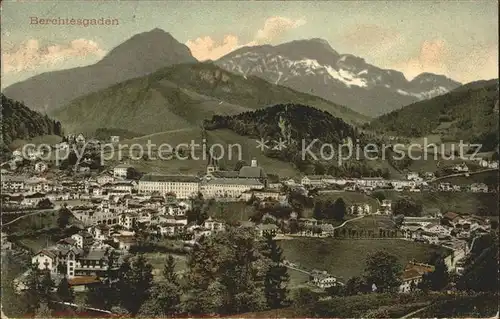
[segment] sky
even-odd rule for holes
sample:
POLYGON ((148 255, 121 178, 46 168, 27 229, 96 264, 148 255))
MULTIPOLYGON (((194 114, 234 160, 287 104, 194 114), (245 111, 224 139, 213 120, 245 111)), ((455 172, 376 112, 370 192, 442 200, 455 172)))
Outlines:
POLYGON ((109 0, 63 1, 6 0, 1 2, 2 88, 40 73, 96 63, 109 51, 135 34, 158 28, 163 29, 190 48, 193 55, 199 60, 216 59, 240 47, 267 44, 273 45, 298 39, 319 38, 326 39, 337 52, 354 54, 379 67, 400 70, 409 80, 423 72, 442 74, 463 83, 498 77, 498 1, 488 0, 466 1, 285 1, 113 1, 109 0), (59 25, 34 23, 39 19, 108 19, 115 21, 112 25, 59 25))

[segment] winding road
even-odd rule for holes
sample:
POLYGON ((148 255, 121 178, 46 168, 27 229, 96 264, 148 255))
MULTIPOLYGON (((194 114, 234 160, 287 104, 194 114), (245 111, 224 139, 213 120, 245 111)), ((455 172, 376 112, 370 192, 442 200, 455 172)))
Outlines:
POLYGON ((52 211, 57 210, 61 207, 58 205, 57 205, 53 207, 55 208, 48 209, 38 210, 34 212, 20 216, 21 217, 16 218, 9 222, 5 223, 1 225, 2 227, 7 226, 21 219, 31 216, 47 212, 48 211, 52 211))

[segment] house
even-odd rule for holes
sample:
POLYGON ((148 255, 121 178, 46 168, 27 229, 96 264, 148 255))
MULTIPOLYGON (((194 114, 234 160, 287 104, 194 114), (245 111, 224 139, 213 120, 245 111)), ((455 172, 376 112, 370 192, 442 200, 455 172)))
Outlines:
POLYGON ((298 221, 300 225, 308 227, 314 227, 318 225, 318 220, 314 218, 299 218, 298 221))
POLYGON ((277 201, 282 201, 286 200, 286 196, 285 194, 281 194, 279 191, 275 190, 265 189, 258 190, 252 189, 254 190, 249 190, 242 193, 240 197, 241 200, 248 201, 253 197, 257 198, 261 200, 265 200, 269 199, 277 201))
POLYGON ((4 252, 12 249, 12 243, 8 241, 7 236, 7 234, 3 232, 1 232, 1 251, 4 252))
POLYGON ((263 237, 269 235, 273 236, 272 237, 276 236, 277 233, 279 229, 275 224, 261 224, 256 226, 256 229, 258 236, 263 237))
POLYGON ((215 220, 210 217, 206 220, 205 219, 204 225, 203 225, 205 229, 207 229, 211 231, 218 231, 225 230, 225 226, 223 222, 215 220))
POLYGON ((313 273, 312 276, 312 280, 311 280, 313 284, 322 289, 324 289, 332 287, 340 284, 335 277, 325 272, 321 272, 317 273, 313 273))
POLYGON ((321 186, 325 184, 324 179, 324 175, 306 175, 308 176, 304 176, 301 180, 301 184, 305 186, 321 186))
POLYGON ((78 292, 83 292, 92 287, 94 287, 100 284, 101 282, 98 277, 94 276, 79 276, 77 277, 69 278, 68 281, 69 286, 73 288, 73 291, 78 292))
POLYGON ((468 166, 464 163, 453 166, 452 170, 457 173, 468 172, 469 170, 468 166))
POLYGON ((32 264, 37 264, 39 269, 44 270, 42 269, 47 269, 52 272, 56 272, 57 260, 57 254, 51 250, 45 249, 40 251, 37 254, 32 257, 32 264))
POLYGON ((418 172, 409 172, 406 176, 407 180, 421 180, 421 178, 419 176, 418 172))
POLYGON ((419 233, 422 240, 429 243, 430 244, 438 244, 439 242, 439 234, 431 232, 425 231, 425 230, 419 233))
POLYGON ((26 195, 24 198, 21 203, 22 206, 34 207, 41 201, 46 198, 45 195, 46 194, 38 193, 34 193, 36 194, 26 195))
POLYGON ((325 237, 333 237, 335 228, 334 227, 332 224, 322 224, 318 226, 320 228, 322 232, 321 235, 325 237))
POLYGON ((399 293, 408 293, 417 289, 418 285, 422 280, 422 276, 427 273, 434 271, 434 267, 430 265, 419 263, 411 262, 406 265, 401 277, 402 282, 399 288, 399 293))
POLYGON ((46 171, 48 169, 48 165, 44 162, 42 161, 38 161, 34 166, 34 170, 39 173, 46 171))
POLYGON ((84 135, 81 133, 79 134, 78 134, 75 140, 75 142, 80 144, 84 144, 86 140, 84 135))
POLYGON ((25 189, 26 185, 26 178, 22 176, 1 175, 1 188, 6 191, 11 192, 19 192, 25 189))
POLYGON ((427 232, 436 234, 439 236, 449 236, 451 233, 451 229, 442 225, 436 224, 431 223, 423 227, 423 230, 427 232))
POLYGON ((105 240, 109 237, 110 229, 107 225, 103 224, 99 224, 90 227, 86 230, 93 236, 94 239, 101 241, 105 240))
POLYGON ((441 191, 453 191, 453 185, 450 183, 440 183, 438 187, 438 190, 441 191))
POLYGON ((370 205, 366 203, 364 204, 355 204, 349 207, 349 212, 354 215, 368 215, 372 213, 372 209, 370 205))
POLYGON ((486 184, 482 183, 474 183, 470 185, 470 188, 471 192, 476 193, 482 192, 484 193, 488 192, 488 186, 486 184))
POLYGON ((96 182, 101 185, 112 183, 116 180, 115 179, 113 176, 106 174, 102 174, 96 178, 96 182))
POLYGON ((461 216, 455 213, 451 212, 448 212, 443 215, 443 220, 447 221, 449 223, 454 227, 459 223, 462 218, 461 216))
POLYGON ((112 238, 114 242, 118 243, 118 249, 124 251, 129 251, 131 247, 135 245, 136 241, 134 237, 135 236, 116 236, 112 238))
POLYGON ((94 240, 93 236, 88 232, 86 231, 80 231, 80 232, 71 236, 71 238, 75 240, 76 242, 76 246, 82 249, 89 248, 94 240))
POLYGON ((137 220, 137 216, 130 213, 125 213, 121 215, 118 221, 118 224, 125 228, 129 230, 133 228, 134 227, 137 220))
POLYGON ((380 209, 383 213, 387 214, 391 214, 392 212, 392 201, 389 199, 383 199, 381 204, 380 202, 380 209))
POLYGON ((126 164, 120 164, 113 168, 113 176, 117 178, 123 178, 125 179, 130 177, 133 171, 133 166, 126 164))

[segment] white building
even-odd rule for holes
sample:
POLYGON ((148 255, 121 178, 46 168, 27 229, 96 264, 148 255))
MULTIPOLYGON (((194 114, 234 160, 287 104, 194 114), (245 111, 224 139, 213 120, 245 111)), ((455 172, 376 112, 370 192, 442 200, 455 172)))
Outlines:
POLYGON ((231 198, 235 199, 239 198, 242 194, 248 191, 258 189, 263 189, 264 185, 259 180, 255 179, 233 178, 211 178, 201 184, 200 190, 204 197, 205 198, 231 198))
POLYGON ((422 280, 422 276, 426 273, 434 271, 434 267, 426 264, 416 263, 410 262, 405 268, 401 277, 402 282, 399 288, 399 293, 408 293, 418 289, 418 285, 422 280))
POLYGON ((32 257, 32 263, 34 264, 38 264, 38 269, 42 270, 46 269, 52 272, 56 271, 55 267, 57 266, 57 255, 53 252, 49 250, 40 250, 36 255, 32 257))
POLYGON ((197 176, 191 175, 166 175, 148 174, 139 179, 138 188, 139 193, 147 193, 158 192, 161 194, 174 193, 178 199, 185 199, 197 196, 200 191, 200 180, 197 176))
POLYGON ((213 232, 216 231, 220 231, 225 230, 225 226, 223 222, 221 221, 215 220, 210 217, 204 222, 204 228, 213 232))
POLYGON ((133 170, 133 166, 126 164, 119 164, 121 165, 117 165, 113 170, 113 176, 119 178, 128 178, 133 170))
POLYGON ((40 161, 36 163, 34 167, 35 171, 39 173, 46 171, 48 169, 48 165, 44 162, 42 161, 40 161))

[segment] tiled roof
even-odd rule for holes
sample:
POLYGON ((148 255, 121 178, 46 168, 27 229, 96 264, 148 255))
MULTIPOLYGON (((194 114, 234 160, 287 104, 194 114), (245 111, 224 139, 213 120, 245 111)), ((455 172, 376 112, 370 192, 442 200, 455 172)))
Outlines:
POLYGON ((265 178, 266 176, 264 170, 260 167, 247 166, 243 166, 240 170, 238 176, 242 178, 265 178))
POLYGON ((140 181, 147 182, 176 182, 191 183, 195 183, 199 182, 199 178, 197 176, 191 175, 169 175, 149 174, 145 174, 140 180, 140 181))
POLYGON ((236 178, 215 178, 206 182, 206 184, 214 184, 235 185, 252 185, 259 186, 263 185, 261 182, 256 179, 236 178))
POLYGON ((89 284, 100 283, 100 280, 95 276, 78 276, 67 280, 70 286, 88 285, 89 284))

